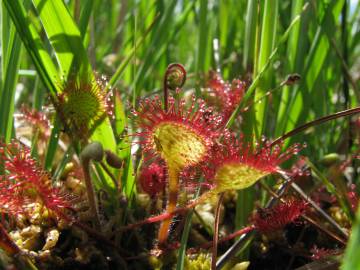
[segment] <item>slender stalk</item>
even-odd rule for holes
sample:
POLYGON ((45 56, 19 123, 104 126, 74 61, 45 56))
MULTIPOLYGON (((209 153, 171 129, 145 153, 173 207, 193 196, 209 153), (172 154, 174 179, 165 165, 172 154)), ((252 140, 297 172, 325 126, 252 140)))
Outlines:
POLYGON ((83 170, 85 183, 90 209, 94 216, 94 220, 95 228, 99 230, 101 229, 101 225, 97 206, 95 196, 95 194, 90 174, 90 160, 85 161, 87 162, 83 162, 83 170))
POLYGON ((223 201, 224 193, 221 193, 218 200, 216 209, 215 214, 214 232, 213 239, 212 258, 211 263, 211 270, 216 270, 216 266, 217 250, 218 241, 219 231, 220 216, 222 201, 223 201))
POLYGON ((360 113, 360 107, 358 107, 351 109, 342 111, 326 116, 319 118, 300 126, 296 128, 291 131, 284 134, 278 138, 273 141, 270 146, 270 147, 280 143, 282 141, 303 131, 313 126, 315 126, 324 123, 328 121, 347 116, 350 116, 355 114, 360 113))
MULTIPOLYGON (((230 234, 218 240, 218 244, 221 243, 226 242, 237 237, 239 237, 245 234, 255 230, 255 228, 253 225, 249 225, 230 234)), ((203 249, 207 249, 213 246, 213 241, 209 242, 207 242, 201 245, 200 248, 203 249)))
MULTIPOLYGON (((179 185, 178 186, 179 178, 179 171, 178 169, 173 167, 174 166, 168 166, 169 180, 168 196, 168 200, 166 209, 166 213, 171 213, 175 211, 176 209, 179 185)), ((159 244, 162 245, 166 242, 169 234, 170 224, 171 226, 172 217, 165 219, 160 226, 159 233, 158 231, 158 236, 159 244)))
POLYGON ((103 163, 101 160, 100 165, 102 168, 112 180, 117 190, 121 190, 121 187, 119 187, 119 182, 121 185, 121 182, 117 180, 115 176, 109 169, 104 162, 103 163))

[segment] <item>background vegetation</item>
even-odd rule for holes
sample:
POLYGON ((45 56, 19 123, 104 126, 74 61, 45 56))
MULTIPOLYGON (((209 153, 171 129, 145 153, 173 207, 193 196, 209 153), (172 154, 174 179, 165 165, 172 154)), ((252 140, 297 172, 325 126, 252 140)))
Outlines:
MULTIPOLYGON (((94 132, 92 140, 100 141, 107 149, 111 149, 123 158, 126 164, 122 174, 122 188, 129 200, 136 193, 135 176, 138 164, 133 162, 129 146, 120 136, 128 124, 129 106, 136 106, 139 99, 161 91, 166 66, 174 62, 183 63, 188 73, 188 78, 183 88, 187 91, 193 91, 199 96, 209 70, 218 70, 227 81, 237 77, 246 81, 252 92, 244 106, 251 105, 248 111, 242 114, 243 122, 240 128, 246 136, 275 138, 311 120, 357 106, 360 96, 359 70, 360 38, 360 5, 357 1, 339 0, 308 0, 286 1, 273 0, 255 1, 226 0, 222 1, 202 0, 194 1, 76 0, 3 0, 1 6, 0 136, 7 142, 16 137, 17 133, 14 117, 23 103, 38 110, 51 103, 51 97, 61 92, 60 81, 79 71, 95 71, 108 77, 110 86, 116 89, 115 110, 115 124, 111 125, 109 120, 104 121, 94 132), (298 74, 300 79, 294 84, 285 83, 289 75, 298 74), (262 97, 272 91, 262 102, 252 103, 262 97)), ((335 153, 350 155, 357 150, 355 136, 359 131, 359 126, 349 118, 342 118, 312 128, 286 141, 285 146, 293 142, 306 142, 307 146, 301 153, 316 165, 326 154, 335 153)), ((61 126, 55 116, 52 131, 45 155, 45 169, 52 170, 55 176, 60 175, 67 161, 76 150, 69 144, 60 163, 54 164, 61 126)), ((255 195, 254 188, 239 192, 234 224, 239 228, 247 224, 249 214, 254 208, 255 195)), ((100 174, 95 186, 106 189, 113 197, 116 192, 110 179, 100 174)), ((36 135, 32 137, 32 152, 36 156, 36 135)), ((265 193, 255 198, 265 203, 266 197, 265 193)), ((352 245, 350 252, 358 252, 358 247, 352 245)), ((348 260, 357 260, 349 254, 348 260)), ((356 173, 352 180, 357 183, 356 173)))

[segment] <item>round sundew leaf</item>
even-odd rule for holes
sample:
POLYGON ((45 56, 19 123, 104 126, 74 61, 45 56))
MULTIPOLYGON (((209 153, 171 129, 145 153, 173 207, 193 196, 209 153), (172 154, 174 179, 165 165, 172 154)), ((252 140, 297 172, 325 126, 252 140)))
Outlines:
POLYGON ((156 146, 157 150, 167 162, 167 163, 172 165, 176 168, 183 168, 186 166, 194 165, 200 162, 204 157, 207 151, 207 148, 205 140, 188 127, 180 124, 172 123, 165 123, 160 125, 155 129, 154 134, 154 142, 156 146))
POLYGON ((260 170, 250 166, 240 163, 228 163, 218 168, 215 176, 213 181, 216 183, 215 192, 220 193, 229 190, 239 190, 244 189, 252 185, 265 176, 269 174, 269 172, 260 170))

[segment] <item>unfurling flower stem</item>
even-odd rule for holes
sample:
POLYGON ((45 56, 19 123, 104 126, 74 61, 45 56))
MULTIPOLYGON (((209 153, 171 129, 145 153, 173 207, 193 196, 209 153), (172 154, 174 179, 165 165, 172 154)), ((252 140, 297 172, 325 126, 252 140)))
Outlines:
MULTIPOLYGON (((176 209, 179 185, 178 186, 179 178, 179 170, 175 167, 169 165, 168 169, 169 177, 168 198, 167 206, 166 211, 168 213, 173 213, 176 209)), ((171 226, 172 215, 171 217, 164 220, 160 226, 158 237, 159 243, 160 245, 164 244, 167 240, 169 234, 170 224, 171 226)))
POLYGON ((168 66, 165 73, 164 80, 163 90, 164 92, 164 108, 167 113, 168 108, 169 90, 169 89, 174 90, 177 88, 181 88, 185 82, 186 78, 186 71, 184 67, 180 64, 176 63, 173 63, 168 66))

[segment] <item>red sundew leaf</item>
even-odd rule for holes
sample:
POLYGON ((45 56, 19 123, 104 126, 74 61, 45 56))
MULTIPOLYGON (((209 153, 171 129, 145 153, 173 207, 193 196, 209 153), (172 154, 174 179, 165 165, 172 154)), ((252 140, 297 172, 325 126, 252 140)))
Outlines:
POLYGON ((252 219, 254 225, 256 229, 262 232, 270 232, 278 230, 291 223, 296 221, 300 216, 307 208, 307 202, 302 200, 294 199, 290 199, 285 202, 280 203, 274 207, 271 208, 259 209, 252 219))
POLYGON ((221 125, 223 118, 215 113, 208 114, 210 109, 206 107, 204 100, 197 100, 193 97, 192 104, 188 107, 185 106, 185 101, 175 99, 169 96, 169 107, 167 111, 163 109, 163 105, 159 97, 157 95, 152 99, 146 99, 141 101, 137 110, 132 112, 137 126, 141 131, 136 134, 140 139, 140 143, 145 154, 146 160, 155 156, 176 162, 180 162, 180 159, 184 161, 181 167, 191 166, 200 161, 201 157, 203 159, 213 143, 224 131, 221 125), (203 148, 199 151, 199 144, 203 148))
POLYGON ((216 107, 219 112, 223 115, 223 123, 225 124, 228 120, 234 110, 239 104, 244 96, 246 87, 246 83, 238 79, 234 79, 231 84, 224 81, 219 73, 210 70, 208 77, 209 76, 207 83, 207 98, 206 100, 209 105, 216 107))
POLYGON ((162 191, 163 191, 166 185, 166 168, 165 166, 158 163, 153 163, 143 168, 142 169, 139 178, 139 182, 142 189, 148 194, 153 197, 162 191))
POLYGON ((215 188, 214 190, 219 193, 227 190, 234 189, 236 190, 245 188, 252 185, 261 178, 265 176, 280 171, 279 165, 300 151, 300 145, 296 144, 283 151, 281 150, 281 146, 277 145, 270 147, 265 138, 253 148, 249 143, 236 139, 234 135, 229 134, 228 136, 224 136, 223 140, 219 144, 215 145, 202 166, 201 166, 206 179, 214 184, 215 188))
POLYGON ((41 128, 44 132, 44 133, 49 131, 50 127, 50 122, 47 116, 42 112, 38 111, 35 109, 30 109, 27 107, 23 105, 20 110, 22 114, 21 114, 20 118, 23 119, 28 122, 32 125, 41 128))
POLYGON ((5 201, 8 203, 2 205, 3 211, 11 215, 15 215, 26 210, 22 210, 28 203, 40 200, 44 206, 56 213, 60 218, 66 218, 63 212, 64 208, 71 209, 74 196, 63 192, 58 188, 53 187, 49 175, 39 167, 36 161, 30 156, 30 149, 16 141, 12 141, 10 144, 0 146, 0 155, 1 159, 5 164, 5 174, 0 184, 0 202, 5 201))

